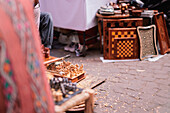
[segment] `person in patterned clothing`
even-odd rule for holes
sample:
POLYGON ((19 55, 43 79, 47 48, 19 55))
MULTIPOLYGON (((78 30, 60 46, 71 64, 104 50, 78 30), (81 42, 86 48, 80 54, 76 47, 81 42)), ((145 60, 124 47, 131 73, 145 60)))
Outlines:
POLYGON ((37 29, 35 25, 32 4, 32 0, 0 0, 0 16, 1 14, 0 21, 0 113, 54 113, 54 102, 51 93, 50 88, 45 75, 45 70, 43 64, 43 60, 40 47, 41 45, 40 38, 38 34, 37 29))

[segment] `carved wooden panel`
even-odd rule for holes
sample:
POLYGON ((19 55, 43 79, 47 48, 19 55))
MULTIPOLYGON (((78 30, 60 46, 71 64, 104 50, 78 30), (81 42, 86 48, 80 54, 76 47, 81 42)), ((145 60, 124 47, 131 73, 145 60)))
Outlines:
POLYGON ((113 28, 130 28, 140 26, 144 25, 143 24, 143 19, 141 18, 128 18, 124 19, 103 19, 103 21, 107 21, 107 27, 110 28, 110 27, 113 28))
POLYGON ((170 42, 167 29, 166 22, 164 16, 164 15, 165 14, 162 13, 154 15, 154 19, 157 30, 157 37, 159 42, 160 50, 161 54, 166 54, 164 53, 170 52, 170 42))
POLYGON ((108 48, 105 54, 108 56, 106 57, 104 56, 105 59, 134 59, 139 58, 138 40, 137 35, 136 28, 109 28, 109 33, 108 48))
POLYGON ((158 52, 156 44, 156 29, 155 25, 150 25, 152 26, 142 27, 137 27, 138 37, 139 35, 140 49, 140 60, 142 60, 146 58, 153 57, 154 57, 158 55, 158 52))

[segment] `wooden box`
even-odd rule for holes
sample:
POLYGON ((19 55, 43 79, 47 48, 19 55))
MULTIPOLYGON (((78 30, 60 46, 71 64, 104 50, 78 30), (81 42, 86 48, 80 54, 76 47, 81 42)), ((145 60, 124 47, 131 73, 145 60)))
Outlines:
POLYGON ((157 35, 157 36, 159 43, 160 49, 160 53, 163 55, 168 52, 170 52, 170 42, 168 33, 166 23, 164 16, 164 13, 162 12, 158 14, 156 14, 154 15, 154 19, 156 27, 157 31, 156 29, 157 35))
POLYGON ((62 77, 67 78, 70 80, 72 81, 70 82, 78 82, 84 79, 85 79, 86 75, 85 76, 85 72, 81 73, 79 75, 72 77, 67 77, 56 74, 53 75, 56 77, 61 77, 64 78, 62 77))
POLYGON ((104 49, 105 47, 104 58, 105 59, 134 59, 139 58, 139 47, 137 33, 136 28, 109 28, 109 39, 107 44, 105 44, 104 49))
MULTIPOLYGON (((128 18, 126 19, 103 19, 103 39, 104 43, 103 50, 104 59, 118 59, 115 57, 113 57, 110 52, 110 54, 109 56, 109 51, 111 52, 111 45, 109 45, 109 40, 112 38, 109 35, 109 29, 112 28, 117 28, 114 30, 118 31, 120 29, 122 33, 123 31, 124 30, 130 30, 132 28, 137 28, 137 26, 142 26, 143 24, 143 19, 141 18, 128 18), (111 58, 110 55, 112 56, 111 58), (130 29, 127 29, 128 28, 130 29)), ((138 41, 135 41, 136 45, 137 47, 138 45, 138 41)), ((138 55, 137 54, 134 58, 138 58, 138 55)), ((119 59, 124 59, 123 57, 121 58, 117 58, 119 59)), ((117 42, 120 39, 116 39, 117 42)), ((122 39, 120 40, 123 40, 123 36, 122 39)), ((130 38, 129 36, 128 40, 130 38)), ((140 52, 136 53, 138 54, 140 52)), ((139 39, 134 39, 137 40, 139 39)), ((124 38, 126 38, 125 36, 124 38)), ((135 51, 137 51, 136 49, 135 51)), ((136 31, 135 32, 136 34, 136 31)))
POLYGON ((63 76, 59 74, 56 74, 56 71, 52 70, 46 70, 46 73, 49 73, 46 75, 55 77, 68 78, 70 80, 72 81, 70 82, 78 82, 86 78, 86 75, 84 71, 76 76, 72 77, 63 76))
POLYGON ((54 77, 56 77, 67 78, 73 82, 78 82, 85 78, 86 77, 85 72, 83 69, 83 65, 79 66, 78 64, 73 65, 71 62, 67 61, 68 62, 64 61, 62 62, 58 62, 57 64, 55 63, 51 63, 50 65, 46 65, 47 67, 47 72, 54 77))

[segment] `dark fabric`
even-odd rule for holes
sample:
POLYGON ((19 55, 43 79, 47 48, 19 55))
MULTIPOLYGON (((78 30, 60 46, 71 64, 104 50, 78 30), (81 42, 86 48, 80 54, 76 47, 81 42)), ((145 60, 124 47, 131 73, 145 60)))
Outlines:
POLYGON ((170 5, 170 0, 142 0, 140 1, 144 2, 144 7, 145 7, 151 10, 158 10, 160 12, 164 12, 165 15, 166 13, 167 19, 166 17, 167 26, 169 35, 170 37, 170 8, 169 3, 170 5))
POLYGON ((159 10, 159 12, 164 12, 166 14, 170 9, 169 5, 170 1, 170 0, 142 0, 144 3, 144 7, 146 7, 150 9, 157 10, 159 10))
POLYGON ((39 2, 39 0, 34 0, 34 8, 39 2))
POLYGON ((40 17, 40 24, 39 28, 41 39, 42 44, 44 44, 44 46, 51 49, 52 44, 53 40, 53 24, 51 15, 48 13, 41 12, 40 17))

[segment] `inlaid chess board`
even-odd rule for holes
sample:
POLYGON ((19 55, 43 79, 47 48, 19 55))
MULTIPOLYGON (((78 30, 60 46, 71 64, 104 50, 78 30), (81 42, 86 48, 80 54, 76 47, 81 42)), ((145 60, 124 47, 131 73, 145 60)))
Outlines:
POLYGON ((139 58, 139 52, 138 39, 137 35, 136 28, 109 28, 109 37, 110 37, 108 42, 109 42, 107 47, 107 51, 105 52, 107 52, 106 57, 104 56, 105 59, 134 59, 139 58))
POLYGON ((143 24, 143 19, 141 18, 127 18, 125 19, 103 19, 103 39, 104 43, 103 48, 103 53, 104 59, 129 59, 138 58, 139 56, 139 51, 138 38, 136 32, 137 25, 138 26, 142 26, 143 24), (123 41, 124 39, 124 46, 125 44, 129 45, 131 42, 131 45, 136 45, 131 50, 133 54, 134 55, 128 55, 132 53, 129 53, 128 50, 131 48, 125 48, 121 50, 119 49, 124 47, 123 46, 122 44, 122 47, 117 48, 116 49, 117 45, 116 43, 120 43, 120 41, 123 41), (114 52, 119 51, 126 51, 125 49, 127 49, 127 54, 123 53, 119 57, 117 56, 116 58, 116 54, 119 54, 114 52), (137 52, 134 54, 135 50, 137 52), (130 40, 129 42, 126 40, 130 40), (124 58, 122 55, 124 54, 124 58), (114 44, 110 44, 113 43, 114 42, 114 44), (114 40, 116 41, 112 41, 113 40, 114 40), (111 32, 112 31, 114 32, 111 32), (116 47, 113 47, 114 46, 116 47), (113 50, 115 51, 112 51, 113 50))

